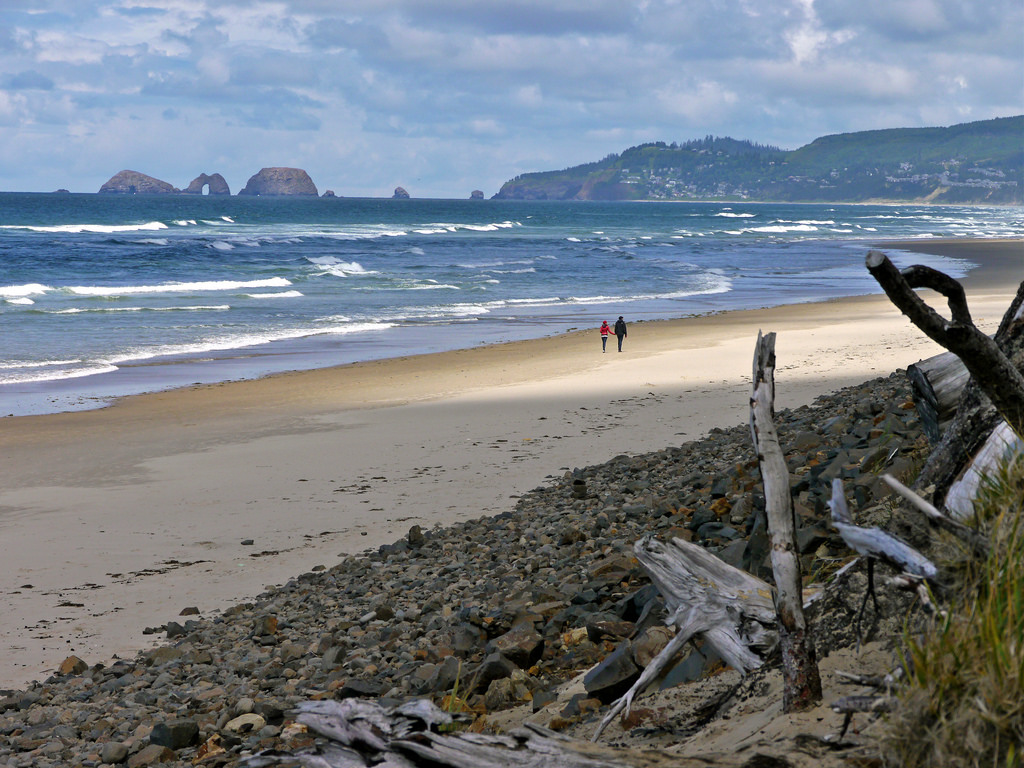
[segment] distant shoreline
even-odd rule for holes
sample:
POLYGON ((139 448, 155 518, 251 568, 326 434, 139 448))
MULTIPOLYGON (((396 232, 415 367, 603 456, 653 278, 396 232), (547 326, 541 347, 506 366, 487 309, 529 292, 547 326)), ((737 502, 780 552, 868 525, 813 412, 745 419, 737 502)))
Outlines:
MULTIPOLYGON (((963 202, 959 203, 937 202, 925 198, 901 200, 897 199, 847 200, 779 200, 735 198, 679 199, 668 200, 652 198, 610 201, 600 200, 523 200, 511 198, 497 199, 485 196, 474 200, 480 202, 551 204, 600 204, 604 203, 627 204, 731 204, 771 205, 837 205, 866 206, 873 205, 893 207, 910 205, 931 207, 1006 208, 1024 208, 1024 203, 998 202, 963 202)), ((212 195, 180 192, 172 193, 136 193, 84 192, 69 190, 35 191, 1 190, 0 194, 55 195, 92 195, 112 198, 135 197, 176 197, 205 199, 212 195)), ((234 193, 230 195, 213 195, 217 199, 265 197, 277 200, 290 198, 310 200, 315 199, 342 201, 353 200, 395 201, 401 203, 403 199, 391 196, 325 195, 241 195, 234 193)), ((467 197, 420 197, 413 195, 410 200, 435 201, 466 201, 474 198, 467 197)))

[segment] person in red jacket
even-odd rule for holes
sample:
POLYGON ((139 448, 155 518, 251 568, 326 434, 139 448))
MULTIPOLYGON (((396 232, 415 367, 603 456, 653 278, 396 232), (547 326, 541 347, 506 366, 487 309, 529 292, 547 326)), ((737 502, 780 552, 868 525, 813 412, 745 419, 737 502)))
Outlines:
POLYGON ((607 321, 603 321, 600 330, 601 337, 602 343, 602 352, 606 352, 606 348, 608 337, 611 333, 611 329, 607 321))

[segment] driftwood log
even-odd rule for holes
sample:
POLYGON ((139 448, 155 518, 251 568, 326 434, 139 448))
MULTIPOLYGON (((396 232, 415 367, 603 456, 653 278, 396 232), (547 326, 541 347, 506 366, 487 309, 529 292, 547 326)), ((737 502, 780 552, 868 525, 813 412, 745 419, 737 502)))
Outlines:
POLYGON ((243 764, 252 768, 297 764, 307 768, 508 768, 708 768, 716 764, 715 760, 685 758, 656 750, 636 750, 618 749, 568 739, 550 730, 529 724, 506 735, 492 735, 463 732, 443 733, 439 731, 454 728, 455 719, 426 700, 416 700, 395 708, 385 708, 373 700, 345 699, 301 702, 296 709, 296 722, 318 737, 314 745, 290 751, 266 751, 245 759, 243 764))
POLYGON ((623 709, 627 715, 635 697, 657 679, 687 642, 699 636, 728 664, 742 673, 758 668, 774 648, 778 639, 775 629, 776 614, 770 585, 748 573, 730 565, 698 545, 676 538, 667 543, 661 542, 649 535, 636 542, 634 549, 638 560, 662 595, 667 609, 666 624, 676 627, 677 634, 648 666, 626 694, 614 703, 593 736, 594 741, 623 709))
POLYGON ((795 515, 790 487, 789 472, 774 423, 774 408, 775 332, 762 335, 759 331, 753 362, 752 390, 750 401, 750 429, 764 487, 771 563, 777 590, 776 607, 779 623, 780 647, 783 666, 783 711, 788 712, 801 710, 815 705, 822 697, 821 684, 813 642, 808 633, 802 607, 802 578, 795 534, 795 515))
POLYGON ((970 375, 966 367, 956 354, 948 351, 907 366, 907 375, 911 382, 916 406, 923 430, 931 443, 935 444, 939 442, 943 433, 955 417, 961 396, 970 379, 970 375))

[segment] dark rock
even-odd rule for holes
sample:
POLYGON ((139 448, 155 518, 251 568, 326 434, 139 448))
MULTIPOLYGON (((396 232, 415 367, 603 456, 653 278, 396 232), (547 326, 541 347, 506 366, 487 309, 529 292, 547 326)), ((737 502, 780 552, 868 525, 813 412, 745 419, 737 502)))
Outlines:
POLYGON ((474 672, 468 692, 485 691, 492 681, 511 676, 518 668, 515 664, 501 654, 496 652, 488 655, 474 672))
POLYGON ((262 169, 248 180, 244 188, 239 191, 238 195, 267 196, 318 196, 317 188, 305 170, 286 167, 268 167, 262 169))
POLYGON ((410 194, 402 187, 400 186, 395 188, 392 199, 410 199, 410 194))
POLYGON ((349 680, 340 688, 335 692, 334 696, 336 699, 359 698, 369 698, 378 697, 384 692, 381 685, 370 681, 356 678, 349 680))
POLYGON ((542 655, 544 644, 543 638, 531 622, 523 621, 512 627, 510 631, 490 641, 487 646, 487 652, 498 652, 521 668, 527 668, 542 655))
POLYGON ((408 533, 407 538, 409 547, 416 549, 422 548, 426 540, 420 525, 412 525, 408 533))
POLYGON ((198 742, 199 730, 198 724, 193 720, 189 719, 175 719, 168 721, 157 722, 150 734, 150 743, 163 746, 173 750, 177 750, 194 745, 198 742))
POLYGON ((631 645, 629 641, 625 641, 584 676, 584 685, 588 694, 598 698, 604 703, 610 703, 625 693, 640 674, 640 670, 633 661, 631 645))
POLYGON ((472 190, 470 197, 471 200, 484 200, 484 194, 482 190, 472 190))

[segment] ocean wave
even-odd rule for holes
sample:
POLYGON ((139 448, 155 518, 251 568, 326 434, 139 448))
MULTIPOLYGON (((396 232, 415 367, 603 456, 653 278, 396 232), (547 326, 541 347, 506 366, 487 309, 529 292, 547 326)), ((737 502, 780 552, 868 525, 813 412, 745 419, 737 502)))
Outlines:
MULTIPOLYGON (((78 367, 41 370, 37 370, 31 373, 15 374, 0 373, 0 384, 41 382, 83 377, 112 372, 118 370, 116 365, 103 362, 82 364, 78 367)), ((45 366, 58 365, 54 363, 43 363, 39 365, 45 366)))
POLYGON ((230 243, 223 241, 215 241, 210 243, 210 247, 216 250, 223 251, 229 251, 234 250, 235 246, 230 243))
POLYGON ((13 305, 34 305, 35 303, 32 299, 25 297, 21 297, 19 298, 12 298, 4 299, 5 303, 13 305))
POLYGON ((49 286, 38 283, 27 283, 18 285, 0 286, 0 298, 8 299, 26 297, 34 295, 41 295, 54 289, 49 286))
POLYGON ((158 221, 153 221, 148 223, 138 224, 116 225, 88 224, 69 224, 46 226, 20 225, 0 225, 0 229, 19 229, 37 232, 72 234, 81 233, 107 233, 141 231, 151 231, 168 229, 168 225, 158 221))
POLYGON ((810 232, 818 231, 818 227, 807 224, 797 224, 791 225, 777 224, 758 227, 754 227, 741 230, 741 232, 773 233, 810 232))
POLYGON ((348 277, 358 275, 376 275, 380 272, 365 269, 361 264, 355 261, 350 261, 346 262, 335 257, 327 256, 325 257, 305 257, 308 262, 322 268, 322 271, 316 273, 317 276, 328 274, 339 277, 348 277))
POLYGON ((302 293, 296 290, 274 293, 250 294, 245 294, 246 297, 255 299, 270 298, 294 298, 303 297, 302 293))
POLYGON ((211 281, 170 283, 151 285, 121 286, 69 286, 61 290, 75 295, 105 297, 140 294, 159 293, 234 291, 242 289, 273 287, 284 287, 292 285, 291 281, 285 278, 279 277, 248 281, 211 281))
POLYGON ((736 218, 749 218, 756 217, 756 214, 750 213, 737 213, 726 211, 715 213, 715 217, 736 218))
POLYGON ((40 310, 44 314, 55 314, 59 315, 66 314, 129 312, 166 312, 213 311, 226 311, 231 309, 230 305, 200 305, 192 306, 147 307, 143 306, 125 307, 113 307, 107 306, 84 308, 72 308, 57 310, 40 310))
POLYGON ((0 370, 5 370, 46 367, 53 366, 64 366, 77 364, 83 362, 79 359, 69 359, 65 360, 26 361, 18 361, 0 362, 0 370))
POLYGON ((169 245, 169 240, 165 238, 144 238, 134 242, 141 244, 147 244, 159 246, 165 246, 169 245))

